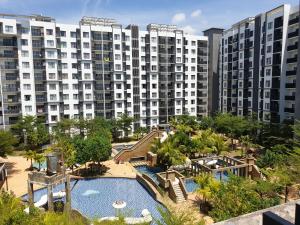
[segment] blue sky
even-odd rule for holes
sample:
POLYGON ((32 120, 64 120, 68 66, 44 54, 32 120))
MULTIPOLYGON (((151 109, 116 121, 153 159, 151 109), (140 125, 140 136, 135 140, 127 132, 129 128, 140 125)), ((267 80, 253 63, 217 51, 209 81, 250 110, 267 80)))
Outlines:
POLYGON ((59 22, 77 24, 82 16, 90 16, 114 18, 126 26, 131 23, 140 25, 143 27, 150 23, 158 23, 175 24, 189 32, 200 34, 204 30, 211 27, 219 27, 228 28, 232 24, 240 20, 250 16, 254 16, 260 13, 271 9, 285 3, 293 5, 299 4, 299 0, 207 0, 0 0, 0 13, 31 14, 41 14, 54 17, 59 22))

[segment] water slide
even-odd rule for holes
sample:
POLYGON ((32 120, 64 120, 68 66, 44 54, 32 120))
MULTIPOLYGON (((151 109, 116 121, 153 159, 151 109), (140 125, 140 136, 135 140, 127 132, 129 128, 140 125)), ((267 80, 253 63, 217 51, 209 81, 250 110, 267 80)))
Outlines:
MULTIPOLYGON (((47 204, 48 200, 47 194, 46 194, 42 196, 39 201, 38 201, 34 203, 34 207, 38 207, 37 208, 42 206, 46 204, 47 204)), ((65 197, 66 193, 64 191, 61 191, 53 193, 53 199, 60 199, 64 197, 65 197)), ((24 211, 27 213, 29 213, 29 207, 27 207, 24 211)))

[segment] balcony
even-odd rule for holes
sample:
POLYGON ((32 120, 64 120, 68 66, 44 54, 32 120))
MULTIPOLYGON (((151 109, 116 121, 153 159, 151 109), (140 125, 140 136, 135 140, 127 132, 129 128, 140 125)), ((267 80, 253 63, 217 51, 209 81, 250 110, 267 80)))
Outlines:
POLYGON ((294 43, 296 44, 290 45, 287 47, 287 51, 297 50, 298 48, 298 42, 294 43))
POLYGON ((293 58, 289 58, 287 59, 287 63, 296 63, 297 62, 297 58, 298 58, 296 54, 293 58))
POLYGON ((292 70, 286 71, 286 76, 291 76, 296 75, 297 71, 297 69, 292 70))
POLYGON ((289 20, 289 23, 287 24, 291 25, 295 24, 299 22, 299 16, 296 17, 296 18, 289 20))
POLYGON ((295 113, 295 109, 293 108, 284 108, 284 112, 291 113, 295 113))
POLYGON ((296 83, 286 83, 285 87, 286 85, 286 88, 296 88, 296 83))
POLYGON ((295 96, 285 96, 285 100, 295 101, 293 100, 295 100, 295 96))
POLYGON ((293 32, 288 33, 288 38, 293 38, 298 36, 299 34, 299 29, 298 29, 293 32))

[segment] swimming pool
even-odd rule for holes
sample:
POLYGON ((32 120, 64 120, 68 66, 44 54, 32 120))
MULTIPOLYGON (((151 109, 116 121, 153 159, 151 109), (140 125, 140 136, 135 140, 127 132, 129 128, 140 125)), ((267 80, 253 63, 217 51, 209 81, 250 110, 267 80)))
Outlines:
MULTIPOLYGON (((71 195, 71 202, 72 208, 77 210, 85 216, 91 219, 111 216, 115 216, 116 212, 112 205, 113 201, 121 200, 125 201, 128 205, 120 212, 126 216, 140 217, 143 209, 148 209, 151 213, 153 217, 158 219, 161 218, 157 208, 162 206, 158 202, 154 200, 144 187, 135 179, 119 178, 97 178, 93 179, 79 180, 76 185, 75 181, 71 181, 71 189, 73 188, 71 195)), ((47 189, 42 189, 34 192, 34 197, 35 201, 39 200, 41 196, 47 193, 47 189)), ((62 190, 63 186, 59 185, 54 188, 54 192, 62 190)), ((23 198, 27 199, 27 195, 23 198)))
POLYGON ((151 178, 152 178, 155 183, 157 184, 159 183, 157 179, 156 173, 164 172, 163 171, 160 167, 156 167, 140 166, 136 166, 135 168, 139 173, 143 174, 143 173, 147 175, 151 178))

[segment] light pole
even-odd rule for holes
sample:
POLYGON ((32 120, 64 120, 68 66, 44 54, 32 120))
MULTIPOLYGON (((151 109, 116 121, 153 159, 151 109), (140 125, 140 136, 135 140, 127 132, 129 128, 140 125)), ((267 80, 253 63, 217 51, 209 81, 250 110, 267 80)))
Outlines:
POLYGON ((4 103, 4 97, 3 92, 2 77, 2 65, 0 65, 0 91, 1 99, 2 105, 1 103, 2 111, 2 116, 3 128, 5 131, 6 127, 5 122, 5 118, 4 103))

